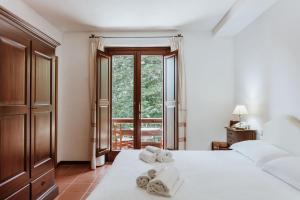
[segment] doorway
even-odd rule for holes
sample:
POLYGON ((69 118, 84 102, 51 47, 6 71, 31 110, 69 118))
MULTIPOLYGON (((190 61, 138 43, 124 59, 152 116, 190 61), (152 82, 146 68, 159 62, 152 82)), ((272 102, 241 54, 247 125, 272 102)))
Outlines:
MULTIPOLYGON (((97 133, 101 144, 102 138, 110 138, 109 157, 113 159, 120 150, 127 149, 141 149, 148 145, 156 146, 160 148, 176 149, 177 145, 177 62, 177 56, 176 52, 171 52, 169 47, 130 48, 124 47, 115 47, 113 48, 106 48, 102 55, 98 61, 98 74, 99 92, 108 90, 110 94, 106 101, 109 106, 110 114, 103 115, 100 111, 98 114, 97 133), (109 69, 101 73, 101 69, 106 69, 109 63, 109 69), (109 58, 110 62, 103 62, 105 58, 109 58), (105 79, 106 84, 100 82, 105 79), (109 136, 105 135, 109 130, 109 136), (103 121, 107 125, 102 125, 103 121), (107 78, 108 72, 110 77, 107 78), (101 87, 105 85, 105 88, 101 87)), ((99 102, 103 102, 100 97, 99 102)), ((103 148, 99 147, 100 151, 103 148)))

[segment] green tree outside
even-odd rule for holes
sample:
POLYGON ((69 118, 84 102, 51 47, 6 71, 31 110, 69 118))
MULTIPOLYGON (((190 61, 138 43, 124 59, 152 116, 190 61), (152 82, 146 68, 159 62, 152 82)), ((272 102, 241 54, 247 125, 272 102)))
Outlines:
MULTIPOLYGON (((126 56, 122 55, 116 55, 118 56, 113 56, 112 67, 112 118, 133 118, 133 114, 134 74, 134 57, 130 55, 126 56)), ((162 118, 162 112, 163 84, 163 69, 162 62, 163 64, 162 56, 154 56, 142 56, 141 62, 141 99, 142 118, 162 118)))

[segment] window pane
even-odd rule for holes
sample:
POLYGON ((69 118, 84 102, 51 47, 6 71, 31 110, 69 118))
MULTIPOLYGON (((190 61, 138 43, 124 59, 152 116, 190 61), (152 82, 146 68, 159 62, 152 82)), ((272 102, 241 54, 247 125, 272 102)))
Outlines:
POLYGON ((167 60, 167 65, 166 63, 167 69, 166 67, 167 73, 166 79, 167 85, 166 91, 167 89, 167 97, 166 97, 168 101, 174 101, 175 97, 174 85, 175 83, 175 60, 170 58, 168 59, 167 60))
POLYGON ((124 149, 133 148, 133 106, 134 84, 134 55, 116 55, 112 57, 112 119, 112 150, 117 150, 124 149))
POLYGON ((109 83, 109 59, 104 57, 101 57, 100 67, 101 65, 100 74, 100 87, 101 85, 100 92, 100 98, 103 99, 108 99, 109 95, 108 93, 109 83))
POLYGON ((162 132, 163 102, 163 56, 159 55, 142 55, 141 60, 141 118, 142 116, 141 123, 142 121, 141 130, 141 137, 142 147, 149 145, 157 146, 162 148, 163 141, 162 132))

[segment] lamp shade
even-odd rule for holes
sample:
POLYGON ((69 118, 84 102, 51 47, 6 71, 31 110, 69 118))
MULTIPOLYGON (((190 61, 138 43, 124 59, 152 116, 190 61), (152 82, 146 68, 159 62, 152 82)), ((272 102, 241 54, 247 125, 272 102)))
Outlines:
POLYGON ((242 105, 237 105, 234 110, 232 114, 235 115, 247 115, 248 114, 248 110, 247 110, 246 106, 242 105))

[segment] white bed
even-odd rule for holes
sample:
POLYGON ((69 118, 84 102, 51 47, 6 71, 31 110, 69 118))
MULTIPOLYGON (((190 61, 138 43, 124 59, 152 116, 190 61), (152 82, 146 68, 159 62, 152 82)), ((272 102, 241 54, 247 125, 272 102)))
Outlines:
MULTIPOLYGON (((169 164, 177 167, 181 175, 184 179, 184 183, 175 196, 169 199, 180 200, 241 200, 300 200, 300 191, 294 188, 271 175, 263 171, 250 160, 239 153, 235 151, 177 151, 173 153, 175 162, 169 164)), ((102 179, 100 183, 91 194, 88 199, 93 200, 150 200, 167 199, 169 198, 156 196, 148 194, 143 190, 138 188, 135 183, 136 177, 158 163, 150 165, 143 162, 138 159, 139 151, 122 151, 117 157, 109 173, 102 179)), ((290 145, 296 145, 300 140, 300 126, 291 118, 287 118, 273 121, 265 126, 265 138, 278 146, 281 142, 282 147, 290 151, 294 154, 299 155, 300 150, 297 146, 290 147, 290 145), (292 133, 282 133, 287 130, 292 133), (281 136, 285 134, 285 138, 281 136), (295 137, 289 139, 287 137, 295 137)))

